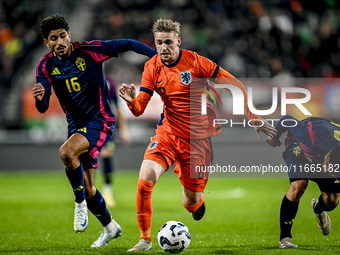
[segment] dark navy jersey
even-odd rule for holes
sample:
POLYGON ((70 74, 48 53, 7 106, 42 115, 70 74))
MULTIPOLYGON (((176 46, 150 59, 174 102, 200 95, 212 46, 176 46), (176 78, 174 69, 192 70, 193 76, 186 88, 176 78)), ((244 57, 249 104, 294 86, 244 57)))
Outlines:
POLYGON ((82 42, 75 42, 71 44, 71 55, 64 61, 60 60, 52 51, 48 52, 41 60, 37 66, 37 83, 41 83, 45 89, 45 94, 42 101, 36 101, 36 106, 39 111, 43 113, 48 109, 52 85, 54 90, 62 108, 66 115, 70 130, 81 128, 85 124, 92 120, 100 120, 114 122, 115 117, 110 107, 108 88, 104 77, 103 68, 103 61, 113 57, 117 57, 118 53, 131 50, 151 57, 156 54, 155 50, 137 41, 125 39, 127 40, 118 40, 82 42))
POLYGON ((105 76, 105 77, 109 91, 109 100, 114 103, 114 106, 117 106, 118 104, 117 88, 117 84, 116 83, 111 77, 107 76, 105 76))
POLYGON ((322 163, 325 155, 331 150, 332 150, 338 146, 340 146, 340 125, 335 122, 331 120, 316 117, 312 117, 299 121, 291 116, 287 115, 282 117, 276 127, 278 131, 277 137, 279 138, 284 132, 288 130, 286 141, 286 147, 293 143, 297 143, 308 159, 313 163, 322 163), (294 127, 284 127, 287 126, 292 126, 296 124, 298 124, 294 127))

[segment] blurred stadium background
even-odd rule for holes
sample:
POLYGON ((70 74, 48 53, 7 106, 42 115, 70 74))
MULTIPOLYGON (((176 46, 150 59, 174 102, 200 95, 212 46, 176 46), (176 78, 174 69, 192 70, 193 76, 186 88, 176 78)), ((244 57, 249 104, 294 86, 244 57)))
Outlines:
MULTIPOLYGON (((52 1, 32 0, 5 0, 0 2, 0 170, 29 169, 51 169, 62 168, 58 155, 58 148, 66 138, 66 127, 65 118, 55 97, 46 114, 42 115, 35 110, 34 101, 31 95, 31 88, 35 82, 35 68, 41 57, 48 51, 40 34, 40 21, 47 16, 56 13, 64 15, 69 22, 72 41, 80 41, 98 39, 102 40, 126 38, 133 38, 153 47, 153 40, 151 29, 154 20, 161 17, 173 19, 181 23, 182 37, 182 48, 189 49, 209 58, 243 81, 245 85, 254 87, 254 102, 257 107, 267 109, 271 106, 271 92, 273 87, 294 86, 307 88, 312 94, 312 98, 307 107, 314 115, 340 120, 340 86, 338 78, 340 77, 340 3, 335 0, 269 0, 265 1, 239 0, 215 0, 211 1, 195 0, 138 0, 134 1, 128 0, 56 0, 52 1)), ((260 143, 251 128, 226 128, 216 143, 215 151, 217 158, 227 155, 233 165, 262 163, 264 153, 267 163, 281 164, 280 150, 271 150, 265 145, 263 137, 260 143), (248 155, 250 157, 240 157, 240 153, 248 155)), ((119 102, 128 121, 132 144, 127 148, 118 145, 115 158, 118 169, 135 169, 139 167, 144 149, 153 133, 161 112, 161 101, 155 96, 145 115, 137 119, 130 114, 123 101, 119 102)), ((119 85, 123 82, 139 84, 144 63, 147 59, 132 53, 125 53, 116 58, 106 62, 105 70, 119 85)), ((228 118, 233 118, 229 109, 224 107, 220 109, 228 118)), ((290 108, 290 113, 298 117, 302 114, 290 108)), ((269 118, 280 118, 279 109, 269 118)))

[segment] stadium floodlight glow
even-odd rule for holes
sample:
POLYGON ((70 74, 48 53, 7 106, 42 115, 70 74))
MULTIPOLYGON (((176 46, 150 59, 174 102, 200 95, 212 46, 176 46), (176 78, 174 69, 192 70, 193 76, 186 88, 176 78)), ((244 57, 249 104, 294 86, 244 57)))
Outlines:
MULTIPOLYGON (((287 105, 290 104, 294 105, 301 110, 303 114, 308 115, 312 115, 303 105, 303 103, 307 103, 311 98, 311 94, 310 91, 304 88, 292 87, 285 88, 281 88, 281 115, 286 115, 287 109, 287 105), (306 97, 300 98, 287 98, 287 93, 295 93, 302 94, 306 97)), ((233 115, 244 115, 244 97, 243 93, 240 88, 233 85, 225 84, 215 84, 215 89, 222 88, 227 89, 231 92, 233 99, 233 115)), ((278 101, 278 89, 275 87, 272 88, 272 105, 270 109, 264 110, 258 110, 254 108, 253 101, 253 90, 250 86, 247 91, 248 93, 248 106, 250 111, 254 114, 263 116, 272 114, 277 109, 278 101)), ((201 114, 206 116, 207 112, 207 94, 201 94, 201 114)))

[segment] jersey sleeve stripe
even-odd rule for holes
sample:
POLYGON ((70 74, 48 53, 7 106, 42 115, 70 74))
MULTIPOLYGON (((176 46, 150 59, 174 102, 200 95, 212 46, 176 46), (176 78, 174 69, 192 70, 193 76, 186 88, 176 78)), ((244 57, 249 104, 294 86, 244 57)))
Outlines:
POLYGON ((140 87, 140 91, 145 92, 152 96, 153 95, 153 91, 149 89, 144 87, 140 87))
POLYGON ((51 78, 49 76, 46 66, 46 61, 45 61, 42 67, 42 71, 44 75, 48 80, 51 84, 51 78))
POLYGON ((40 69, 43 75, 46 79, 48 79, 49 82, 51 82, 51 78, 49 76, 46 66, 46 58, 44 58, 39 62, 36 72, 36 77, 39 77, 39 69, 40 69))
POLYGON ((102 54, 96 53, 92 51, 83 51, 89 53, 96 62, 100 62, 105 60, 109 58, 110 57, 102 54))
POLYGON ((71 44, 75 47, 73 48, 89 47, 98 47, 102 46, 101 43, 101 41, 99 40, 93 40, 95 41, 86 42, 88 41, 80 42, 74 42, 71 44))
POLYGON ((220 68, 221 67, 217 65, 215 70, 211 78, 216 78, 219 70, 220 68))

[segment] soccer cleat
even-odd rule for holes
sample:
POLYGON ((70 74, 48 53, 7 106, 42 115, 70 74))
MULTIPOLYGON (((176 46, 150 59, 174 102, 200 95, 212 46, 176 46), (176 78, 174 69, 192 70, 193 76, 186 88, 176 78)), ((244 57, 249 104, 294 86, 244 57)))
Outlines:
POLYGON ((193 218, 197 221, 202 220, 200 219, 204 216, 205 212, 205 203, 203 202, 201 206, 194 212, 192 214, 193 218))
POLYGON ((331 221, 326 211, 324 211, 320 214, 318 214, 314 212, 314 208, 318 200, 317 198, 313 198, 311 202, 311 207, 312 205, 313 211, 314 213, 320 230, 323 235, 328 235, 331 231, 331 221))
POLYGON ((74 230, 76 233, 83 232, 85 231, 88 225, 88 211, 87 206, 77 206, 75 207, 74 220, 74 230))
POLYGON ((147 251, 152 250, 152 244, 151 242, 144 239, 140 239, 140 240, 135 246, 128 250, 128 252, 141 251, 147 251))
POLYGON ((107 244, 113 239, 117 238, 121 236, 121 228, 119 224, 117 222, 116 224, 116 230, 111 232, 105 232, 105 231, 101 233, 100 237, 90 246, 93 248, 99 248, 103 247, 103 248, 107 247, 107 244))
POLYGON ((290 248, 297 248, 297 245, 293 244, 292 242, 292 238, 288 237, 284 237, 286 238, 281 239, 279 243, 279 248, 285 249, 290 248))

